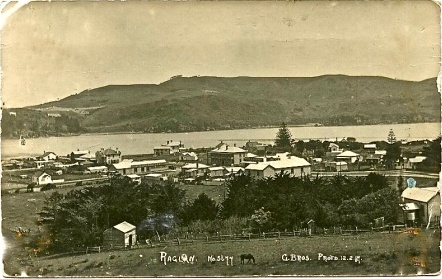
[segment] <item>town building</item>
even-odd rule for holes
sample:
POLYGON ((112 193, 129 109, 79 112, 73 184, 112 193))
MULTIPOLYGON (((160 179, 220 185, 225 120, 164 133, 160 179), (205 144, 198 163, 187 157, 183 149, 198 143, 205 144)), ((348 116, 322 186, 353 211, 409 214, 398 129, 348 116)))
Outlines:
POLYGON ((217 167, 209 167, 208 170, 208 175, 212 178, 223 177, 226 171, 224 167, 219 166, 217 167))
POLYGON ((158 146, 153 148, 155 157, 156 156, 161 156, 168 155, 172 154, 172 148, 168 146, 158 146))
POLYGON ((131 247, 132 245, 136 244, 136 226, 135 226, 125 221, 112 227, 108 229, 103 232, 103 246, 109 248, 131 247))
POLYGON ((423 156, 417 156, 414 158, 410 158, 405 162, 405 166, 403 166, 407 169, 415 169, 419 167, 427 157, 423 156))
POLYGON ((108 168, 105 166, 95 166, 91 167, 88 167, 87 170, 91 173, 106 173, 108 172, 108 168))
POLYGON ((189 163, 191 164, 187 164, 181 167, 181 172, 182 176, 189 178, 193 178, 205 176, 207 172, 209 167, 207 165, 200 163, 189 163))
POLYGON ((352 151, 345 151, 337 155, 336 156, 336 161, 344 161, 348 163, 353 163, 357 162, 360 158, 360 155, 352 151))
POLYGON ((436 224, 439 224, 440 220, 440 208, 441 204, 440 191, 438 187, 430 187, 420 188, 415 187, 411 188, 407 188, 402 192, 401 196, 403 201, 402 208, 404 212, 406 221, 408 225, 413 226, 416 224, 426 224, 429 222, 436 224))
POLYGON ((334 171, 339 172, 344 171, 348 171, 348 165, 347 163, 343 161, 339 161, 335 162, 336 161, 332 161, 330 162, 325 162, 324 164, 326 172, 327 171, 334 171))
POLYGON ((76 151, 72 151, 68 156, 72 162, 78 161, 76 159, 80 158, 80 157, 89 153, 89 151, 87 150, 81 150, 77 149, 76 151))
POLYGON ((45 153, 41 156, 38 157, 42 159, 40 160, 46 161, 55 160, 57 159, 57 155, 53 152, 43 152, 45 153))
POLYGON ((375 143, 371 144, 364 144, 363 149, 369 153, 373 154, 376 150, 377 147, 375 143))
POLYGON ((45 172, 36 172, 32 177, 32 182, 38 185, 43 185, 53 183, 51 175, 45 172))
POLYGON ((248 165, 245 169, 245 173, 257 179, 274 176, 277 174, 282 173, 288 174, 292 176, 301 177, 311 174, 311 164, 304 159, 299 157, 291 156, 292 157, 283 160, 279 160, 263 162, 255 164, 248 165))
POLYGON ((96 160, 97 164, 104 165, 109 165, 119 163, 121 160, 121 151, 119 151, 117 147, 115 150, 110 148, 106 149, 102 148, 102 149, 96 152, 95 155, 96 160))
POLYGON ((225 166, 238 166, 244 161, 247 151, 235 146, 230 146, 226 144, 223 144, 208 153, 208 165, 225 166))
POLYGON ((183 152, 180 156, 180 161, 197 161, 198 159, 198 157, 196 153, 194 152, 183 152))
POLYGON ((122 175, 137 174, 143 174, 151 171, 166 170, 167 168, 167 162, 164 160, 150 160, 140 161, 126 160, 121 161, 121 162, 114 164, 109 167, 109 172, 116 172, 122 175))

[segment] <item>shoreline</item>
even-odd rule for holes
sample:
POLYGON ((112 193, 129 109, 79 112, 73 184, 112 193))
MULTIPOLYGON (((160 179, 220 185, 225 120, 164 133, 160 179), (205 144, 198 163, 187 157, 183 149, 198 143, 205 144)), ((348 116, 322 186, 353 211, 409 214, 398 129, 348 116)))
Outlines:
MULTIPOLYGON (((26 139, 52 138, 61 138, 81 136, 108 135, 119 135, 142 134, 187 134, 192 133, 213 132, 226 131, 245 130, 268 129, 272 129, 279 128, 281 125, 266 125, 268 126, 231 129, 204 130, 199 131, 195 131, 163 132, 159 132, 153 133, 149 132, 137 131, 130 132, 126 131, 116 132, 95 132, 85 133, 65 134, 53 136, 49 136, 33 137, 26 139)), ((410 123, 389 123, 367 124, 340 125, 325 125, 318 123, 296 124, 285 124, 289 128, 309 128, 333 127, 370 126, 393 125, 421 124, 437 124, 442 125, 441 123, 437 122, 414 122, 410 123)), ((2 140, 14 140, 18 138, 12 137, 1 137, 2 140)))

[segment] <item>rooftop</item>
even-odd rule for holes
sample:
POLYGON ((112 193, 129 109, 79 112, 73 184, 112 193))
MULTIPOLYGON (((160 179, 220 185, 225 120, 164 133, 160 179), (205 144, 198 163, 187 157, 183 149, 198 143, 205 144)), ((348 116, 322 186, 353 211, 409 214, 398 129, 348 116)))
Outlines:
POLYGON ((211 151, 211 152, 218 153, 247 153, 247 151, 246 151, 241 148, 234 146, 233 147, 226 144, 223 144, 217 148, 211 151))
POLYGON ((438 187, 434 187, 418 188, 414 187, 412 188, 408 188, 403 191, 401 197, 406 199, 418 201, 423 202, 427 202, 429 201, 439 193, 439 189, 438 187))
POLYGON ((113 228, 114 228, 124 233, 131 231, 137 228, 133 225, 125 221, 123 222, 119 224, 114 226, 113 228))

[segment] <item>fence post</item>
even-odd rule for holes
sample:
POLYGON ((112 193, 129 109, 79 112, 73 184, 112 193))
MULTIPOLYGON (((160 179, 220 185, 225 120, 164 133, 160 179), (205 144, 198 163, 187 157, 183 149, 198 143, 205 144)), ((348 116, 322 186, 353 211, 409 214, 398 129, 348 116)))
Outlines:
POLYGON ((342 235, 342 227, 339 227, 340 234, 342 235))
POLYGON ((334 225, 333 230, 333 234, 336 234, 336 229, 334 225))
POLYGON ((295 238, 296 234, 295 230, 293 230, 293 231, 293 235, 295 238))
POLYGON ((373 233, 373 227, 371 227, 371 233, 373 233))
POLYGON ((251 241, 251 234, 249 232, 249 241, 251 241))
POLYGON ((180 240, 177 236, 177 241, 179 247, 180 245, 180 240))
POLYGON ((210 237, 206 236, 206 241, 209 242, 209 238, 210 237))
POLYGON ((358 227, 356 225, 355 229, 356 228, 355 230, 357 235, 358 233, 358 227))
POLYGON ((265 240, 265 232, 263 232, 263 237, 265 240))
POLYGON ((278 230, 278 239, 280 239, 280 232, 278 230))

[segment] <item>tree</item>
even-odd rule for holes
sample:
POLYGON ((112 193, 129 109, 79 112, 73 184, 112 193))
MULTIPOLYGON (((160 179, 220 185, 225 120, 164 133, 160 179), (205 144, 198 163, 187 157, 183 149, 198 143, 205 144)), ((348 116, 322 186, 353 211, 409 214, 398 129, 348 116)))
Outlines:
POLYGON ((217 216, 219 208, 214 200, 210 198, 204 193, 202 193, 191 203, 186 206, 184 210, 183 217, 185 223, 188 223, 192 221, 199 220, 214 220, 217 216))
POLYGON ((393 168, 396 161, 400 159, 401 159, 401 153, 400 142, 394 142, 396 143, 389 144, 386 149, 386 154, 384 158, 386 165, 387 169, 391 169, 393 168))
POLYGON ((260 235, 261 233, 261 231, 266 229, 266 226, 269 222, 271 217, 271 213, 269 211, 265 211, 263 206, 260 209, 256 210, 255 211, 253 215, 251 216, 251 220, 254 225, 258 227, 259 231, 260 235))
POLYGON ((390 129, 390 130, 387 137, 387 141, 389 144, 393 144, 396 143, 396 137, 392 129, 390 129))
POLYGON ((284 122, 283 122, 276 135, 275 144, 276 147, 282 150, 287 151, 291 151, 292 145, 292 136, 289 130, 284 122))
POLYGON ((304 141, 300 140, 299 141, 295 143, 295 147, 297 152, 300 154, 302 154, 303 153, 305 148, 305 144, 304 141))
POLYGON ((423 162, 421 166, 422 169, 438 172, 440 172, 441 168, 441 136, 438 137, 438 138, 430 143, 429 146, 424 147, 423 150, 422 154, 427 157, 423 162))

